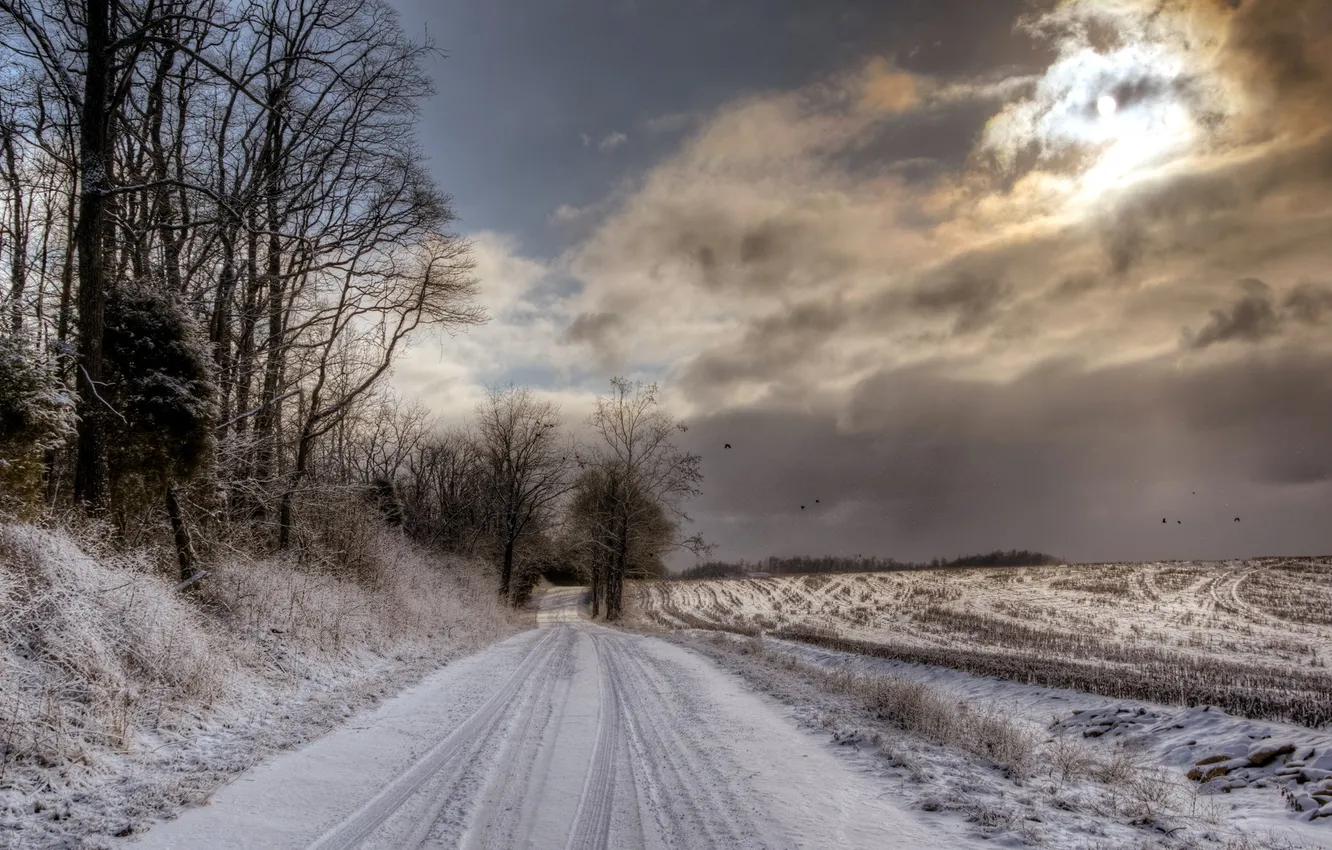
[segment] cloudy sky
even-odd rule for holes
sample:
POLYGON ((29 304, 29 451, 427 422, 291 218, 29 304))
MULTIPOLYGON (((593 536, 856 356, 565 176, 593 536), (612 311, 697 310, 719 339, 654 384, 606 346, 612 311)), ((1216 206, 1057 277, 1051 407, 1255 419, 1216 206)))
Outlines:
POLYGON ((514 380, 549 393, 576 423, 613 373, 661 381, 708 478, 691 514, 724 559, 794 553, 877 554, 909 559, 1000 548, 1036 548, 1081 561, 1332 553, 1332 5, 1324 0, 620 0, 396 0, 411 31, 427 31, 449 55, 432 68, 439 92, 426 109, 420 136, 476 247, 489 325, 457 337, 423 340, 396 374, 397 387, 450 419, 466 414, 487 382, 514 380))

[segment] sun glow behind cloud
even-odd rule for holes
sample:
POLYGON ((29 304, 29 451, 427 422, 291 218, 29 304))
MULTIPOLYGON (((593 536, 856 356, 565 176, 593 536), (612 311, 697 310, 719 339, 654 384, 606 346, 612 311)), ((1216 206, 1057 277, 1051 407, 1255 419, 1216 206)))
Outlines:
MULTIPOLYGON (((929 365, 968 379, 1007 383, 1050 357, 1077 356, 1090 369, 1167 357, 1178 344, 1182 309, 1209 310, 1201 272, 1186 272, 1175 257, 1133 271, 1153 241, 1122 206, 1174 180, 1238 163, 1254 151, 1241 129, 1256 122, 1248 83, 1226 46, 1234 10, 1206 0, 1069 0, 1021 25, 1054 48, 1055 60, 1038 75, 930 78, 877 58, 800 89, 739 98, 704 117, 677 150, 585 217, 589 233, 532 286, 539 289, 564 276, 577 284, 554 294, 550 313, 568 321, 558 360, 664 378, 688 397, 686 411, 752 407, 772 398, 847 397, 875 371, 929 365), (848 164, 908 123, 930 121, 959 104, 991 104, 992 112, 968 161, 909 182, 888 162, 853 173, 848 164), (1141 316, 1131 294, 1161 284, 1173 307, 1141 316)), ((575 210, 561 208, 554 217, 565 221, 575 210)))
MULTIPOLYGON (((1182 325, 1214 308, 1237 264, 1220 258, 1248 250, 1242 241, 1211 245, 1226 206, 1181 213, 1177 223, 1144 221, 1193 199, 1170 186, 1205 181, 1271 153, 1254 132, 1261 103, 1234 39, 1235 8, 1205 0, 1071 0, 1021 23, 1024 30, 1053 48, 1055 58, 1041 73, 944 78, 919 75, 879 58, 799 89, 740 98, 705 118, 675 153, 650 168, 564 261, 582 286, 567 306, 590 331, 577 341, 606 362, 667 364, 661 376, 681 391, 687 413, 776 404, 834 408, 877 372, 928 367, 942 375, 1003 385, 1048 361, 1073 357, 1086 369, 1118 368, 1174 356, 1182 325), (912 123, 928 124, 962 105, 992 109, 970 157, 912 179, 868 153, 912 123), (1192 251, 1171 253, 1170 239, 1192 251)), ((1282 276, 1285 288, 1316 264, 1290 252, 1280 271, 1266 259, 1249 273, 1282 276)), ((1261 241, 1294 239, 1254 220, 1261 241)))
POLYGON ((989 123, 981 145, 994 154, 1002 168, 1015 169, 1032 163, 1060 178, 1069 203, 1084 207, 1160 167, 1197 153, 1208 137, 1203 124, 1232 111, 1220 86, 1199 84, 1199 59, 1181 46, 1170 42, 1141 42, 1104 52, 1075 42, 1066 44, 1059 58, 1040 80, 1032 97, 1009 105, 989 123))

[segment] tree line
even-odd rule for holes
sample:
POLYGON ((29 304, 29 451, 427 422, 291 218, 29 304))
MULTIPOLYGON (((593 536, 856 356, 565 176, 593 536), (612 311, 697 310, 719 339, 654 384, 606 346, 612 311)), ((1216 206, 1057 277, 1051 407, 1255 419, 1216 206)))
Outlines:
POLYGON ((413 334, 428 329, 457 330, 483 322, 469 243, 455 233, 452 203, 428 177, 414 131, 420 105, 432 90, 423 63, 438 51, 430 41, 409 38, 385 0, 0 0, 0 466, 0 510, 19 517, 70 509, 108 519, 121 535, 170 533, 184 580, 195 574, 194 534, 201 524, 278 551, 298 551, 311 533, 300 517, 338 493, 368 499, 410 535, 450 548, 493 555, 500 566, 500 593, 517 600, 519 579, 539 559, 575 558, 595 581, 598 608, 618 617, 624 577, 658 570, 664 546, 697 545, 675 532, 699 480, 697 460, 670 442, 675 424, 658 409, 656 388, 617 380, 591 420, 593 445, 574 448, 560 433, 555 410, 521 388, 496 388, 467 428, 441 433, 422 412, 390 397, 385 380, 413 334))
POLYGON ((1066 562, 1055 556, 1035 551, 1023 550, 996 550, 988 553, 961 556, 950 559, 934 558, 929 561, 905 562, 891 558, 848 556, 796 556, 784 557, 772 556, 752 562, 731 562, 709 561, 670 576, 680 579, 700 579, 745 577, 752 573, 787 574, 850 573, 972 567, 1000 567, 1056 565, 1066 562))
POLYGON ((699 492, 701 458, 678 447, 673 438, 686 428, 661 410, 658 386, 615 378, 607 395, 598 398, 582 441, 565 432, 559 409, 526 387, 493 387, 469 424, 441 432, 419 427, 399 432, 391 440, 365 435, 369 442, 382 446, 413 444, 392 476, 387 466, 372 473, 411 535, 452 551, 490 554, 500 567, 500 593, 517 603, 526 599, 535 581, 545 572, 576 573, 592 586, 592 614, 614 620, 622 616, 624 581, 665 575, 664 557, 675 550, 703 553, 708 549, 700 537, 687 534, 686 502, 699 492))

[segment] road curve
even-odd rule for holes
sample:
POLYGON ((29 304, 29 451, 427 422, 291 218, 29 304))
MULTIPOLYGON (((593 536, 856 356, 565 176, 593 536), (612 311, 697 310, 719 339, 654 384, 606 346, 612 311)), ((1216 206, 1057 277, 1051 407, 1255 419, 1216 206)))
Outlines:
POLYGON ((579 615, 580 589, 554 589, 543 597, 538 628, 447 668, 404 694, 300 750, 280 756, 220 790, 209 804, 154 828, 131 844, 141 848, 308 848, 312 850, 431 848, 570 850, 656 850, 660 848, 917 848, 981 846, 941 817, 904 809, 893 797, 892 790, 817 736, 799 730, 781 708, 751 692, 707 661, 670 643, 590 624, 579 615))

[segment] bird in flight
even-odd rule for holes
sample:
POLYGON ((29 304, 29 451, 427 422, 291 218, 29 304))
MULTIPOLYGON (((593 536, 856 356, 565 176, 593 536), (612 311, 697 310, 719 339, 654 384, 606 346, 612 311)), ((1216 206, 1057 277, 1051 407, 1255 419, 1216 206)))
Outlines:
POLYGON ((1234 522, 1240 522, 1240 518, 1239 517, 1235 517, 1234 520, 1234 522))
POLYGON ((730 443, 725 443, 724 445, 724 449, 731 449, 732 447, 730 443))
POLYGON ((820 503, 820 501, 821 500, 817 499, 815 501, 816 504, 820 503))
POLYGON ((805 510, 806 506, 805 505, 801 505, 800 508, 801 510, 805 510))
POLYGON ((1163 525, 1167 523, 1167 519, 1163 517, 1162 521, 1163 525))

